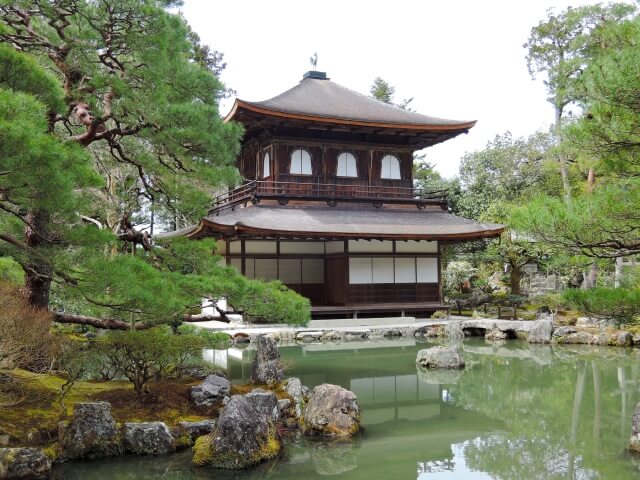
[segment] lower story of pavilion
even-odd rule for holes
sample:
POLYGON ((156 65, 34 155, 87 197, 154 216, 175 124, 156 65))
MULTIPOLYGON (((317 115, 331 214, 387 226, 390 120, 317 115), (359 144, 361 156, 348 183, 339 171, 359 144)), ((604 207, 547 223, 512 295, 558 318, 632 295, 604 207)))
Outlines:
POLYGON ((226 264, 235 268, 246 277, 267 280, 279 280, 289 288, 308 298, 312 303, 312 318, 406 316, 428 315, 437 310, 447 308, 442 297, 440 250, 439 242, 419 240, 369 240, 363 239, 321 240, 235 239, 218 241, 218 252, 223 254, 226 264))

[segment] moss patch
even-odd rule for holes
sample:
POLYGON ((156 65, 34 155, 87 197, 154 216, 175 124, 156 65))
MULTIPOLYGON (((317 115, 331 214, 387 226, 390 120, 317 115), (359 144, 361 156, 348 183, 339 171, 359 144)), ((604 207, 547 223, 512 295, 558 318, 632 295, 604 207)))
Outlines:
POLYGON ((0 409, 0 430, 11 436, 12 443, 18 445, 46 445, 57 439, 59 421, 70 418, 73 411, 73 404, 79 402, 108 401, 112 406, 113 418, 119 423, 130 421, 162 421, 172 426, 181 421, 197 421, 210 418, 215 414, 215 409, 197 408, 191 403, 189 394, 192 384, 173 382, 158 382, 150 385, 150 395, 143 401, 138 400, 129 382, 76 382, 65 399, 65 412, 61 407, 58 399, 60 388, 66 381, 62 378, 47 374, 37 374, 17 369, 12 370, 0 370, 2 402, 13 406, 0 409))

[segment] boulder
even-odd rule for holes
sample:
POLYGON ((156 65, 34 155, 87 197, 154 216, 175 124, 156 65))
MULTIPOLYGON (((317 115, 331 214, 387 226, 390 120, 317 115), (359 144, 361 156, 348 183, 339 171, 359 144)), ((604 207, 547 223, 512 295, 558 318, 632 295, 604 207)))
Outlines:
POLYGON ((388 338, 398 337, 402 337, 403 336, 403 332, 399 329, 388 329, 390 330, 386 330, 383 334, 383 337, 388 338))
POLYGON ((578 332, 576 328, 572 326, 561 326, 553 331, 553 337, 560 337, 575 333, 578 332))
POLYGON ((445 324, 444 329, 445 336, 451 339, 455 340, 459 340, 464 339, 464 333, 462 327, 462 322, 449 322, 445 324))
POLYGON ((630 332, 624 331, 620 331, 612 333, 607 342, 609 346, 628 347, 633 346, 634 342, 633 336, 630 332))
POLYGON ((584 344, 588 345, 597 344, 598 340, 598 336, 591 333, 582 331, 583 332, 578 332, 570 333, 566 335, 562 336, 554 336, 554 341, 559 344, 584 344))
POLYGON ((242 469, 275 457, 279 454, 282 448, 282 443, 273 424, 267 416, 260 413, 246 396, 234 395, 230 400, 219 417, 216 428, 212 434, 198 438, 193 448, 193 454, 192 463, 196 466, 209 466, 230 469, 242 469))
POLYGON ((437 346, 426 349, 420 350, 417 355, 416 360, 416 364, 422 368, 433 369, 461 369, 465 367, 465 363, 462 355, 455 348, 437 346))
POLYGON ((202 420, 193 422, 183 421, 178 423, 178 425, 182 431, 188 435, 191 440, 193 440, 198 437, 204 435, 211 433, 215 427, 215 420, 202 420))
POLYGON ((295 339, 300 342, 308 343, 315 342, 320 342, 325 332, 319 331, 301 331, 296 334, 295 339))
POLYGON ((0 448, 0 479, 5 480, 35 480, 48 479, 50 476, 52 463, 42 450, 37 448, 0 448))
POLYGON ((485 340, 492 341, 505 340, 509 337, 507 333, 496 328, 495 328, 487 332, 485 336, 485 340))
POLYGON ((202 383, 191 388, 191 400, 198 406, 211 406, 221 404, 224 397, 230 392, 231 383, 225 378, 218 375, 208 375, 202 383))
POLYGON ((635 409, 632 419, 632 428, 631 437, 629 443, 629 450, 636 453, 640 453, 640 403, 638 403, 635 409))
POLYGON ((370 334, 370 330, 356 330, 352 331, 346 331, 342 332, 342 337, 344 341, 352 341, 365 340, 369 338, 370 334))
POLYGON ((286 389, 287 393, 291 398, 294 406, 294 410, 296 417, 300 417, 302 415, 302 411, 305 401, 305 397, 303 387, 300 380, 294 377, 295 378, 289 378, 286 383, 286 389))
POLYGON ((61 425, 60 436, 62 452, 59 460, 66 460, 82 458, 96 458, 117 455, 121 453, 116 425, 111 413, 111 405, 107 402, 96 402, 94 403, 76 403, 74 407, 73 418, 67 426, 61 425))
POLYGON ((142 423, 125 423, 123 429, 123 444, 125 451, 131 453, 139 455, 159 455, 166 454, 176 451, 175 441, 166 424, 162 422, 144 422, 142 423))
POLYGON ((285 412, 291 407, 292 403, 290 399, 281 399, 277 401, 277 406, 279 417, 282 417, 284 413, 285 412))
POLYGON ((342 340, 342 337, 338 332, 330 330, 322 334, 320 338, 321 341, 326 342, 338 342, 342 340))
POLYGON ((414 333, 414 337, 419 338, 431 338, 440 337, 445 335, 444 331, 444 327, 441 325, 427 325, 417 329, 414 333))
POLYGON ((352 392, 336 385, 328 384, 322 384, 314 388, 307 403, 304 408, 301 423, 303 433, 310 435, 335 436, 352 436, 360 432, 360 412, 356 395, 352 392))
POLYGON ((257 351, 251 367, 251 383, 256 384, 264 384, 271 385, 280 383, 283 380, 284 370, 276 342, 263 336, 256 338, 257 351))
POLYGON ((278 408, 278 398, 273 392, 257 388, 244 395, 244 396, 256 409, 260 414, 264 415, 276 421, 279 415, 278 408))
POLYGON ((533 326, 530 328, 527 339, 528 343, 543 344, 550 343, 552 337, 553 331, 553 321, 546 319, 542 319, 534 322, 533 326))

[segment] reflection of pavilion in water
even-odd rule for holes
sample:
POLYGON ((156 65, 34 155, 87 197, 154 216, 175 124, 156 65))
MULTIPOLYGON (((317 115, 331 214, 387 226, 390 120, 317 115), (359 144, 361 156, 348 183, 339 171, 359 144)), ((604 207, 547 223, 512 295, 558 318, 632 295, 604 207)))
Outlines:
MULTIPOLYGON (((357 468, 361 475, 371 469, 372 478, 415 478, 417 462, 425 462, 453 467, 454 457, 452 446, 502 426, 502 422, 492 421, 490 427, 485 416, 451 405, 448 401, 448 386, 435 381, 416 370, 415 357, 418 350, 426 347, 410 339, 370 342, 351 342, 334 345, 297 345, 280 348, 284 361, 294 363, 286 375, 300 378, 303 384, 311 388, 322 383, 338 384, 355 392, 361 409, 366 441, 355 446, 356 450, 343 458, 350 460, 343 467, 345 471, 357 468)), ((226 371, 233 384, 246 383, 249 379, 251 364, 255 351, 251 347, 244 349, 230 349, 226 351, 207 351, 207 359, 226 371)), ((314 455, 304 452, 291 452, 289 468, 302 476, 307 462, 311 460, 317 473, 328 464, 336 461, 336 453, 330 450, 321 452, 312 448, 314 455), (327 457, 322 463, 316 456, 320 453, 327 457)))
MULTIPOLYGON (((298 345, 280 348, 284 359, 295 359, 293 369, 287 372, 288 376, 298 376, 303 384, 310 388, 323 383, 338 384, 354 392, 362 409, 364 425, 372 425, 391 421, 406 420, 412 421, 431 418, 441 413, 441 400, 446 393, 446 388, 438 384, 429 384, 419 378, 414 362, 399 361, 397 347, 416 348, 413 340, 401 341, 396 340, 375 342, 353 342, 334 345, 298 345), (389 375, 379 374, 387 370, 389 375)), ((255 351, 249 348, 243 349, 232 348, 224 351, 207 350, 205 357, 219 367, 225 369, 233 383, 248 383, 251 364, 255 351)), ((406 360, 406 355, 401 355, 402 360, 406 360)))

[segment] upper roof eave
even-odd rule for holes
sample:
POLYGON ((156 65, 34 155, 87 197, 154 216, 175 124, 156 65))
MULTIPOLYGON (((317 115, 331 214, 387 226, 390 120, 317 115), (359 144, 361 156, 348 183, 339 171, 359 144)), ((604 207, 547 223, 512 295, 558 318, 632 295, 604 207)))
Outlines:
POLYGON ((454 124, 437 125, 429 124, 403 123, 386 122, 359 120, 344 118, 323 116, 281 111, 267 108, 240 99, 236 99, 231 110, 225 117, 224 122, 228 122, 233 120, 239 110, 244 109, 253 112, 275 117, 293 119, 307 121, 365 127, 385 128, 396 129, 404 129, 419 132, 449 132, 454 131, 461 132, 466 131, 475 126, 476 120, 470 121, 466 121, 454 124))

